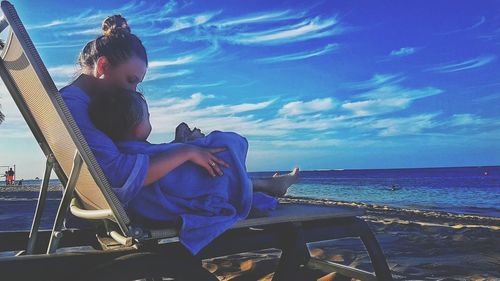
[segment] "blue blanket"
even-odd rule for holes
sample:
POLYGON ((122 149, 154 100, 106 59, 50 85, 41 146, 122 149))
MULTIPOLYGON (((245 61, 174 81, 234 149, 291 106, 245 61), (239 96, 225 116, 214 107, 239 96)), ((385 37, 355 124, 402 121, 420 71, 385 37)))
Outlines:
MULTIPOLYGON (((237 221, 246 218, 250 212, 261 215, 274 209, 278 201, 274 198, 259 192, 253 192, 251 181, 247 173, 245 164, 248 145, 246 139, 234 133, 215 131, 203 138, 198 139, 189 143, 205 147, 226 147, 227 150, 215 155, 230 165, 230 168, 221 167, 225 175, 213 177, 205 170, 192 162, 187 162, 176 168, 156 182, 141 189, 128 205, 128 211, 135 216, 157 221, 175 221, 181 219, 182 223, 179 234, 180 242, 188 248, 193 254, 197 253, 212 240, 229 228, 237 221)), ((118 143, 119 149, 125 153, 150 155, 170 150, 181 144, 151 144, 147 142, 129 141, 118 143)))

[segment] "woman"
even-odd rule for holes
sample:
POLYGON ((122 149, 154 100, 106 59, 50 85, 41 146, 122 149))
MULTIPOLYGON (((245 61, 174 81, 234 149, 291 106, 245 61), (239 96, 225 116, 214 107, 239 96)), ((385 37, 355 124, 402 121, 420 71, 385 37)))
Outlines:
MULTIPOLYGON (((228 177, 228 163, 219 156, 227 150, 222 146, 210 147, 205 147, 189 144, 178 144, 175 149, 150 155, 142 154, 125 154, 120 151, 109 137, 95 128, 88 115, 88 107, 92 96, 101 94, 110 88, 120 88, 134 90, 143 79, 147 70, 148 62, 146 50, 137 36, 131 33, 125 19, 120 16, 113 16, 106 19, 103 23, 104 34, 86 44, 80 55, 79 62, 82 69, 81 74, 71 85, 61 89, 61 94, 104 172, 118 197, 126 209, 139 212, 140 207, 149 206, 153 203, 154 198, 153 194, 143 195, 150 191, 149 187, 168 174, 171 176, 177 172, 182 165, 190 164, 199 166, 214 177, 228 177), (226 172, 221 171, 225 168, 226 172)), ((240 182, 231 184, 237 184, 251 191, 252 187, 256 190, 262 190, 275 195, 283 195, 288 187, 297 180, 297 171, 290 175, 273 177, 268 179, 256 179, 251 182, 245 172, 245 178, 241 177, 240 182)), ((201 245, 185 244, 192 253, 198 252, 206 243, 201 245)), ((239 214, 242 219, 248 214, 249 208, 245 207, 240 210, 239 214)), ((239 157, 239 166, 244 168, 245 157, 239 157)), ((246 145, 242 145, 244 151, 239 154, 246 156, 246 145)), ((245 204, 252 199, 251 195, 240 200, 247 200, 245 204)), ((155 209, 156 213, 160 213, 162 209, 155 209)), ((242 143, 247 141, 241 138, 242 143)))

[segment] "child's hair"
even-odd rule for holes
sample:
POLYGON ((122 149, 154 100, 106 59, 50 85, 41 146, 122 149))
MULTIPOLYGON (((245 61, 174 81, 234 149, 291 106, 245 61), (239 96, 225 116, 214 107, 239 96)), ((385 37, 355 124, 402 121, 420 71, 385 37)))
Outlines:
POLYGON ((112 90, 107 90, 92 97, 88 110, 90 118, 94 125, 108 136, 114 141, 122 141, 127 139, 130 135, 135 127, 141 122, 144 117, 144 110, 146 102, 143 95, 139 92, 123 89, 114 89, 112 90))
POLYGON ((103 56, 106 57, 110 64, 115 66, 126 61, 134 56, 138 57, 148 65, 148 60, 146 51, 140 39, 135 35, 131 33, 131 30, 125 18, 120 15, 114 15, 108 17, 103 21, 102 26, 103 34, 95 39, 87 43, 81 52, 78 61, 79 65, 83 68, 93 68, 99 57, 103 56))

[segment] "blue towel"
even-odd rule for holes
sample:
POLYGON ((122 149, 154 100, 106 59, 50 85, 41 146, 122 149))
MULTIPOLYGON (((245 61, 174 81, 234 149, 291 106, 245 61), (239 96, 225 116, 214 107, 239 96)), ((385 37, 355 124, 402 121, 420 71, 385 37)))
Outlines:
MULTIPOLYGON (((157 221, 173 221, 182 220, 179 236, 180 242, 188 248, 193 254, 197 253, 210 242, 238 221, 247 217, 252 209, 252 213, 262 215, 277 207, 277 199, 261 193, 253 193, 251 181, 247 173, 245 164, 248 145, 246 139, 235 133, 215 131, 203 138, 198 139, 189 143, 204 147, 224 147, 228 149, 215 155, 229 164, 229 168, 221 167, 225 175, 213 177, 203 168, 191 162, 187 162, 176 168, 156 182, 141 189, 128 205, 128 210, 135 216, 157 221)), ((133 141, 117 143, 119 149, 125 153, 150 155, 170 150, 182 144, 151 144, 147 142, 133 141)))

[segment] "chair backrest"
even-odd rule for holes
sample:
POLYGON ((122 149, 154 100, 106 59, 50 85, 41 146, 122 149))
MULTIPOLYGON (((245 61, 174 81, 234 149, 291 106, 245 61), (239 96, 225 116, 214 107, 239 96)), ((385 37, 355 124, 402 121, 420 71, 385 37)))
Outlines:
POLYGON ((6 1, 2 1, 1 6, 4 16, 0 23, 1 28, 5 33, 8 25, 9 33, 3 49, 0 54, 0 75, 31 130, 46 156, 52 155, 57 162, 54 169, 63 184, 67 183, 67 178, 71 171, 75 154, 79 153, 84 163, 76 184, 76 194, 86 209, 112 209, 115 219, 123 232, 127 234, 127 225, 131 222, 113 191, 63 100, 26 31, 12 4, 6 1))

